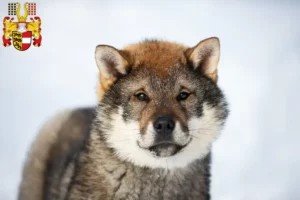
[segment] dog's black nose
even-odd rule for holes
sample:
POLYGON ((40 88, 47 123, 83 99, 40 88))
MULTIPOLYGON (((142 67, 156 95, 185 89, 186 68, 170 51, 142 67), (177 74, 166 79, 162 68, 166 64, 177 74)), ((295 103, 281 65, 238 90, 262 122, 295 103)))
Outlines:
POLYGON ((155 130, 158 134, 167 134, 167 135, 171 134, 174 129, 175 125, 175 123, 173 119, 171 118, 173 117, 167 116, 162 116, 164 117, 159 117, 154 123, 153 125, 155 130))

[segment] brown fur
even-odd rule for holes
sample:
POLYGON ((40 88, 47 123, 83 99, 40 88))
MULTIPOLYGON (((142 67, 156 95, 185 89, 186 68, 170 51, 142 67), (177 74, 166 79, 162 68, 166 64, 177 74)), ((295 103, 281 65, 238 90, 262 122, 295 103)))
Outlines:
POLYGON ((97 93, 99 102, 102 98, 103 98, 104 94, 108 91, 111 86, 117 79, 114 77, 113 77, 109 79, 107 79, 100 74, 102 73, 99 73, 99 83, 97 85, 97 93))
MULTIPOLYGON (((139 67, 144 67, 153 71, 162 78, 167 79, 170 70, 175 67, 179 63, 183 65, 194 60, 198 59, 198 57, 208 57, 209 54, 212 53, 213 45, 218 45, 219 41, 218 38, 209 38, 200 42, 196 46, 189 48, 181 44, 164 41, 147 41, 127 46, 122 50, 118 50, 113 47, 124 59, 124 63, 126 70, 130 70, 135 69, 139 67), (199 56, 197 52, 200 48, 202 51, 199 56)), ((99 100, 101 100, 103 96, 117 79, 118 78, 114 77, 107 79, 102 76, 100 71, 99 79, 99 83, 97 87, 97 92, 99 100)), ((205 75, 216 83, 218 79, 217 70, 205 72, 205 67, 208 61, 207 59, 203 59, 200 64, 204 66, 202 70, 205 75)), ((216 66, 219 60, 215 60, 215 64, 216 66)))
POLYGON ((129 62, 134 68, 142 66, 149 68, 156 71, 158 75, 164 77, 168 77, 168 70, 173 67, 178 63, 186 64, 186 58, 184 54, 186 47, 182 45, 175 43, 167 42, 163 41, 159 42, 155 41, 147 41, 145 42, 131 45, 124 48, 124 51, 128 53, 131 57, 129 62))
MULTIPOLYGON (((131 69, 135 69, 138 67, 145 67, 155 71, 157 75, 167 78, 170 69, 175 66, 179 63, 185 64, 186 62, 185 50, 188 48, 180 44, 162 41, 161 42, 153 41, 147 41, 141 43, 130 45, 125 48, 119 52, 126 60, 131 69)), ((108 90, 111 85, 117 80, 116 78, 106 79, 102 76, 100 71, 99 79, 99 83, 97 87, 97 92, 99 100, 101 100, 103 96, 108 90)))

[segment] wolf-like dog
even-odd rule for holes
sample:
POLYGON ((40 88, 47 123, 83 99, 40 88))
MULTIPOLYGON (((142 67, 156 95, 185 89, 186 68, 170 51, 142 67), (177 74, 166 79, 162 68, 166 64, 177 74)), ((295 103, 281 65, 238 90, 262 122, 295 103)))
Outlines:
POLYGON ((99 71, 99 82, 97 86, 98 104, 93 108, 84 108, 65 111, 58 114, 44 124, 32 146, 24 167, 22 180, 19 190, 19 200, 206 200, 210 199, 210 174, 211 152, 212 143, 218 138, 228 116, 229 111, 227 102, 223 93, 217 84, 218 75, 217 70, 220 54, 219 38, 213 37, 202 41, 193 47, 189 47, 176 43, 158 40, 148 40, 119 49, 106 45, 98 45, 94 54, 99 71))

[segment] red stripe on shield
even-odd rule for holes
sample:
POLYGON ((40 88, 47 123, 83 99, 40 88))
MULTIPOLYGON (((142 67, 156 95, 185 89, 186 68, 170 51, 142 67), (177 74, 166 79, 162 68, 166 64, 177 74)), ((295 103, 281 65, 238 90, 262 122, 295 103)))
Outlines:
POLYGON ((23 51, 28 49, 31 45, 31 43, 26 43, 24 44, 23 42, 22 47, 22 49, 23 51))
POLYGON ((22 38, 31 38, 32 36, 32 32, 30 31, 26 31, 28 32, 23 32, 22 34, 22 38))
POLYGON ((27 31, 27 32, 22 33, 22 49, 23 51, 28 49, 31 45, 32 33, 31 31, 27 31))

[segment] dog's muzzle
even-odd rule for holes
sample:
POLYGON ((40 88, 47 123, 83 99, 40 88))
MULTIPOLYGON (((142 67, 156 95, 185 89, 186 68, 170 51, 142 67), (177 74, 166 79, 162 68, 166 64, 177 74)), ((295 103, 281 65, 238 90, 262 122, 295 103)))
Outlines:
POLYGON ((174 155, 184 147, 175 143, 173 138, 173 134, 175 127, 175 122, 171 116, 163 116, 158 118, 154 121, 153 126, 156 135, 155 136, 155 143, 148 149, 157 156, 162 157, 166 157, 174 155))

